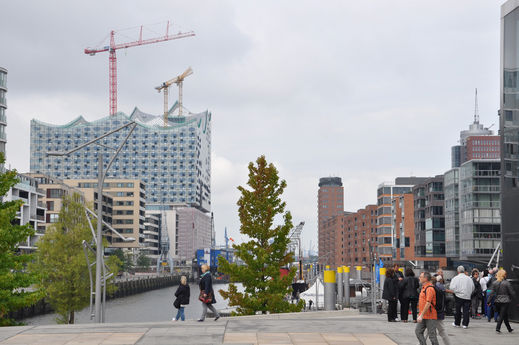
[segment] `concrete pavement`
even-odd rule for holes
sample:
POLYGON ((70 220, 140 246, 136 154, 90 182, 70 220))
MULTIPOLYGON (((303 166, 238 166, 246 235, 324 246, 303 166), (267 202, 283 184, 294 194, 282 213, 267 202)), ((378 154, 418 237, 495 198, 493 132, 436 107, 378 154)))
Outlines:
MULTIPOLYGON (((222 318, 215 322, 211 318, 200 324, 194 320, 183 322, 91 324, 8 327, 0 328, 0 344, 37 345, 130 345, 195 344, 299 344, 386 345, 400 344, 405 345, 414 345, 418 343, 414 334, 415 325, 411 323, 387 323, 385 315, 360 314, 353 310, 328 312, 313 312, 222 318)), ((519 345, 519 334, 509 334, 503 325, 502 334, 495 334, 495 324, 482 320, 472 320, 467 330, 451 327, 452 317, 445 321, 451 343, 457 345, 495 344, 504 345, 519 345)), ((511 324, 515 327, 519 330, 519 324, 511 324)))

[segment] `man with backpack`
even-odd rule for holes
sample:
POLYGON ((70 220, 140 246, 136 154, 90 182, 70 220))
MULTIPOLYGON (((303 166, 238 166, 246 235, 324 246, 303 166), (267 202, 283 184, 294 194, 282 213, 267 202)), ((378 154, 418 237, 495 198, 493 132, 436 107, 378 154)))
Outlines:
POLYGON ((469 315, 471 303, 471 297, 475 287, 472 278, 466 275, 464 267, 460 265, 457 269, 458 275, 453 278, 450 283, 449 290, 446 291, 454 294, 455 298, 456 307, 454 327, 460 327, 462 312, 463 308, 463 330, 468 328, 470 318, 469 315))
POLYGON ((436 291, 431 279, 431 274, 428 272, 422 272, 419 278, 422 285, 422 289, 419 296, 419 314, 417 320, 418 322, 415 331, 415 333, 421 345, 426 345, 426 340, 424 336, 425 329, 427 329, 429 339, 433 345, 439 345, 436 333, 437 324, 436 295, 436 291))

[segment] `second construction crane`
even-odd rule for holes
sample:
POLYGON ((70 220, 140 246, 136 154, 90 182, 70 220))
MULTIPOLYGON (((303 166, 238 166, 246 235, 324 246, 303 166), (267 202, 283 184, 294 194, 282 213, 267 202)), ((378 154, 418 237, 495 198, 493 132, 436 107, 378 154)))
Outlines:
POLYGON ((178 107, 179 111, 179 116, 183 115, 182 114, 183 106, 182 100, 183 96, 183 82, 185 78, 194 73, 190 66, 186 71, 172 79, 166 82, 162 83, 163 84, 154 88, 159 92, 163 91, 164 97, 164 127, 166 127, 168 123, 168 116, 169 112, 168 105, 168 101, 169 87, 173 84, 177 84, 179 89, 178 107))

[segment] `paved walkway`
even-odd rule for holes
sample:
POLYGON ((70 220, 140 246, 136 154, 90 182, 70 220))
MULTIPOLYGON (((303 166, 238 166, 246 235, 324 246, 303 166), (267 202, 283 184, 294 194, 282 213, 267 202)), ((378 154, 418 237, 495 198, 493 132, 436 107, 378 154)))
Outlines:
MULTIPOLYGON (((385 315, 360 314, 355 311, 338 311, 336 312, 316 312, 224 318, 214 322, 211 318, 202 323, 194 321, 176 322, 117 324, 100 324, 34 326, 8 327, 0 328, 0 344, 37 345, 117 345, 208 344, 285 344, 306 345, 315 344, 324 345, 328 344, 357 345, 392 345, 397 344, 414 345, 418 343, 415 336, 413 323, 387 323, 385 315)), ((503 333, 498 335, 494 332, 495 324, 480 320, 471 321, 469 329, 452 328, 452 319, 446 319, 446 324, 451 343, 457 345, 495 344, 504 345, 519 345, 519 334, 508 334, 503 326, 503 333)), ((519 332, 519 324, 515 324, 516 328, 519 332)))

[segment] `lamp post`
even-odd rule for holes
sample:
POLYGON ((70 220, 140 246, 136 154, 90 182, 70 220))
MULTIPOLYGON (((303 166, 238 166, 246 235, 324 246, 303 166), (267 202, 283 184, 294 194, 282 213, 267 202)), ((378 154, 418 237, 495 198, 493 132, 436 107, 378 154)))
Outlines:
POLYGON ((97 216, 96 243, 96 269, 95 294, 95 322, 100 323, 104 322, 103 302, 101 290, 102 290, 102 286, 106 289, 105 278, 103 273, 104 267, 102 236, 102 226, 103 222, 102 217, 102 194, 103 184, 108 170, 137 125, 138 124, 132 121, 120 127, 106 133, 101 136, 91 140, 71 150, 63 152, 57 152, 55 151, 47 152, 47 156, 67 156, 108 136, 130 126, 130 131, 123 141, 116 150, 115 154, 111 158, 105 170, 103 172, 103 155, 100 149, 98 152, 98 172, 97 195, 97 216))

